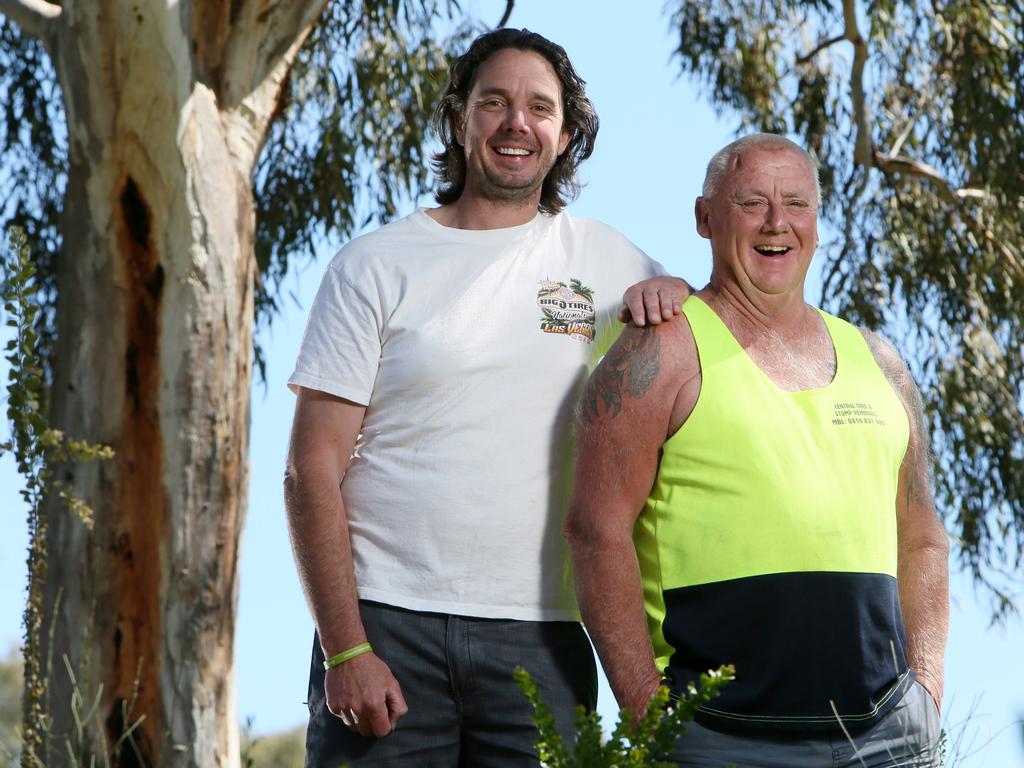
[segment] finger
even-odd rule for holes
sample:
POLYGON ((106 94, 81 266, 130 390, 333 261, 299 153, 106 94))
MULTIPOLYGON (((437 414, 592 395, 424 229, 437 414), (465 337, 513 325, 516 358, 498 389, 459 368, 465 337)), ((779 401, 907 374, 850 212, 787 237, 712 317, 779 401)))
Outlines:
POLYGON ((629 323, 632 317, 631 311, 627 305, 623 304, 619 308, 617 316, 619 322, 624 323, 629 323))
POLYGON ((344 707, 339 707, 336 703, 336 696, 333 701, 331 695, 327 694, 326 701, 327 708, 331 715, 340 719, 347 725, 351 722, 347 714, 349 710, 344 707))
POLYGON ((386 703, 389 713, 390 725, 393 730, 400 718, 408 712, 408 707, 400 690, 396 688, 393 690, 389 689, 386 695, 386 703))
POLYGON ((653 325, 661 324, 662 319, 662 301, 660 297, 660 291, 655 291, 649 292, 645 291, 643 297, 645 315, 648 322, 653 325))
POLYGON ((624 294, 622 298, 623 306, 619 313, 621 317, 624 313, 626 316, 623 322, 631 322, 636 326, 641 327, 645 325, 647 318, 647 314, 645 308, 645 297, 643 292, 630 288, 624 294))
POLYGON ((660 305, 661 315, 663 319, 670 320, 681 311, 680 306, 674 297, 674 293, 667 291, 659 291, 660 305))
POLYGON ((355 718, 353 726, 358 733, 364 737, 379 736, 386 735, 387 731, 379 734, 374 724, 376 707, 363 709, 362 716, 356 716, 355 712, 352 713, 355 718))
POLYGON ((362 734, 362 727, 366 726, 368 732, 378 737, 382 737, 390 733, 392 726, 385 702, 384 701, 364 712, 365 722, 360 724, 360 731, 362 734))

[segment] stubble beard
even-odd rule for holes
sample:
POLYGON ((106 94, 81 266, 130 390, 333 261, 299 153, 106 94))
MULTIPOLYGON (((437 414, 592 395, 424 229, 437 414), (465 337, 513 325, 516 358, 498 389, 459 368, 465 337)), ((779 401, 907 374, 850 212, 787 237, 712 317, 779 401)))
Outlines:
POLYGON ((539 166, 537 172, 531 177, 526 178, 507 175, 482 163, 475 171, 469 168, 469 174, 475 177, 477 190, 481 197, 497 202, 517 204, 527 202, 536 197, 543 184, 558 158, 551 158, 550 163, 544 163, 539 166))

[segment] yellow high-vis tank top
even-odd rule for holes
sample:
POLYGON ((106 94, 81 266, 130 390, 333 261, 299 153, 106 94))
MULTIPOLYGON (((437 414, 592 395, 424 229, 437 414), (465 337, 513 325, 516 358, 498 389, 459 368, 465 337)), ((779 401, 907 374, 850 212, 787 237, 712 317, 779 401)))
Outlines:
POLYGON ((909 425, 906 410, 874 359, 860 331, 836 317, 820 312, 834 346, 837 365, 832 383, 816 389, 783 391, 754 363, 715 312, 696 295, 682 307, 696 342, 702 374, 697 404, 681 428, 665 442, 656 480, 634 534, 642 574, 649 628, 658 663, 674 690, 682 690, 702 672, 726 662, 737 665, 737 679, 698 714, 698 722, 721 729, 797 732, 840 729, 836 710, 849 730, 867 728, 896 703, 909 681, 897 584, 896 498, 899 472, 908 443, 909 425))

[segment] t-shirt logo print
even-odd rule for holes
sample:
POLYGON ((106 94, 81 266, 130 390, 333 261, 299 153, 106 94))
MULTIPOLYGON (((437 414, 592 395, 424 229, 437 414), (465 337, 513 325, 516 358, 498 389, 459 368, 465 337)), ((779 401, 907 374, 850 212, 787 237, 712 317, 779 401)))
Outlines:
POLYGON ((577 278, 571 278, 568 283, 549 280, 541 280, 536 301, 542 312, 540 329, 546 333, 563 334, 582 342, 590 343, 594 340, 596 315, 594 305, 593 290, 585 286, 577 278))

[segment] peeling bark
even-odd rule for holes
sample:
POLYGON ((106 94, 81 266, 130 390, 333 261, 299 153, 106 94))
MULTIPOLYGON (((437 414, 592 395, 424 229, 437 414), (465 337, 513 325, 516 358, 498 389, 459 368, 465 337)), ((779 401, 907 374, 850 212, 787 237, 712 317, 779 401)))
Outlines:
POLYGON ((113 461, 62 468, 63 479, 95 509, 95 526, 88 532, 52 499, 47 512, 49 522, 46 651, 53 660, 48 700, 55 737, 44 760, 52 767, 69 763, 68 746, 82 764, 109 751, 131 725, 145 717, 112 761, 118 766, 226 766, 239 764, 233 652, 240 537, 246 500, 254 277, 252 172, 291 61, 323 6, 323 0, 289 3, 276 12, 271 40, 265 4, 244 1, 167 5, 150 0, 65 4, 52 30, 54 65, 63 88, 71 160, 64 216, 64 248, 58 274, 58 345, 55 357, 51 420, 71 436, 113 446, 113 461), (71 706, 74 686, 63 665, 65 655, 86 702, 102 688, 99 708, 78 741, 71 706))

